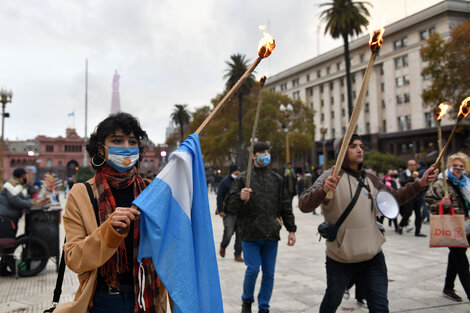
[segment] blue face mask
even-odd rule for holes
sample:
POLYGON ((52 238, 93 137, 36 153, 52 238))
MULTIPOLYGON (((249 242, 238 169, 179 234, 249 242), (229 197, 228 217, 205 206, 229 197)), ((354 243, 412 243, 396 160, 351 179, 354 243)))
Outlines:
POLYGON ((131 147, 127 147, 111 146, 106 148, 108 149, 108 154, 107 163, 111 166, 117 171, 121 173, 124 173, 135 165, 139 158, 139 146, 131 147))
POLYGON ((265 153, 267 154, 257 155, 256 158, 257 163, 263 166, 267 166, 270 162, 270 160, 271 158, 269 153, 265 153))

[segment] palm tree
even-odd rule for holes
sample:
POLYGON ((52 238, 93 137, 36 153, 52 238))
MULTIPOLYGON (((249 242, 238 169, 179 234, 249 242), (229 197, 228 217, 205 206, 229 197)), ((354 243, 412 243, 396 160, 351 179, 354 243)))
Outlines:
POLYGON ((189 124, 190 116, 190 115, 187 109, 186 110, 187 106, 186 104, 174 104, 174 109, 171 115, 172 120, 174 121, 176 125, 179 125, 180 129, 181 142, 185 141, 184 140, 184 125, 189 124))
MULTIPOLYGON (((225 63, 229 66, 227 67, 225 76, 223 77, 227 79, 226 84, 227 89, 230 89, 240 78, 246 71, 249 67, 248 61, 245 55, 239 54, 235 54, 230 56, 230 60, 225 63)), ((242 105, 243 97, 251 92, 251 90, 255 83, 255 78, 253 74, 251 74, 237 92, 238 104, 239 108, 238 113, 238 134, 237 155, 236 160, 237 164, 241 165, 242 134, 242 105)))
POLYGON ((347 89, 348 109, 349 117, 351 116, 353 108, 351 87, 350 66, 349 46, 348 37, 350 35, 359 35, 364 27, 369 24, 367 19, 370 15, 366 5, 372 6, 368 2, 348 0, 332 0, 332 2, 322 4, 319 6, 327 8, 321 13, 320 18, 326 22, 325 30, 325 34, 329 33, 334 38, 342 37, 344 42, 344 51, 346 74, 347 89))

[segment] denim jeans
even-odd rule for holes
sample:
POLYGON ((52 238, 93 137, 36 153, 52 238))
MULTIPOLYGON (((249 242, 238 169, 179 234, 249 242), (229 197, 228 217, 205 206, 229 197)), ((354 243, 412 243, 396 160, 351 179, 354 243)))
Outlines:
POLYGON ((466 253, 467 248, 449 248, 448 262, 444 289, 454 289, 454 284, 457 274, 459 277, 459 279, 466 293, 467 296, 470 300, 470 279, 469 264, 468 259, 466 253))
POLYGON ((239 237, 239 233, 238 228, 236 215, 227 213, 225 217, 223 219, 224 229, 223 236, 221 244, 220 244, 222 248, 226 248, 229 244, 233 233, 235 233, 235 243, 234 248, 235 252, 234 255, 237 256, 241 256, 242 248, 241 241, 239 237))
POLYGON ((264 240, 248 241, 242 241, 244 260, 247 267, 244 280, 243 289, 242 301, 247 301, 254 302, 254 289, 260 266, 262 269, 262 276, 261 285, 258 296, 258 305, 259 309, 269 309, 269 302, 272 294, 274 279, 274 275, 278 246, 278 241, 276 240, 262 239, 264 240))
POLYGON ((365 292, 365 296, 370 312, 374 312, 385 313, 389 312, 387 295, 388 283, 387 270, 384 257, 383 252, 380 252, 370 260, 356 263, 344 263, 338 262, 326 256, 327 288, 320 307, 320 313, 332 313, 336 311, 342 300, 343 295, 352 277, 356 275, 364 283, 363 287, 365 292))
POLYGON ((130 293, 113 295, 109 295, 107 291, 97 289, 93 297, 93 307, 87 312, 92 313, 133 313, 134 311, 135 302, 134 293, 130 293))

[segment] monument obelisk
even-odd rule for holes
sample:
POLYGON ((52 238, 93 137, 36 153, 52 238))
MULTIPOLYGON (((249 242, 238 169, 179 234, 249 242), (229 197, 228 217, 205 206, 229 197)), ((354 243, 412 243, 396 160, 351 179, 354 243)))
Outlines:
POLYGON ((112 93, 111 110, 111 114, 113 114, 121 112, 120 101, 119 86, 119 82, 120 76, 116 70, 113 78, 112 89, 112 93))

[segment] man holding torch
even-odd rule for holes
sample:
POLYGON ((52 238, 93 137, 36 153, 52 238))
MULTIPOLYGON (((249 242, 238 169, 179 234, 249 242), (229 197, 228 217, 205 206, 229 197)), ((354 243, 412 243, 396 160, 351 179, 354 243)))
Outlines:
POLYGON ((296 229, 295 220, 292 210, 292 203, 283 179, 280 175, 268 169, 270 158, 269 145, 264 142, 256 142, 253 147, 253 167, 242 173, 233 181, 228 200, 228 207, 237 212, 237 218, 245 263, 247 267, 244 280, 242 299, 242 313, 251 313, 251 306, 254 301, 254 289, 260 266, 262 270, 262 278, 258 298, 259 313, 269 313, 269 302, 272 294, 275 268, 280 230, 283 224, 289 232, 287 245, 292 246, 296 243, 295 233, 296 229), (251 171, 250 188, 247 188, 247 171, 251 171))
MULTIPOLYGON (((385 239, 376 222, 376 211, 374 198, 378 190, 387 188, 373 173, 364 170, 364 148, 362 139, 358 134, 353 134, 348 144, 345 158, 338 176, 332 176, 332 167, 323 173, 310 188, 301 195, 299 202, 300 210, 305 213, 311 212, 322 204, 325 221, 328 225, 335 225, 346 208, 350 207, 349 213, 338 228, 334 236, 326 240, 326 259, 327 289, 320 307, 320 313, 336 312, 349 282, 353 276, 358 276, 364 283, 367 303, 371 312, 388 312, 388 301, 387 297, 388 281, 386 263, 381 247, 385 239), (335 192, 330 200, 326 200, 326 193, 335 192)), ((424 174, 422 178, 399 189, 390 191, 397 199, 400 204, 412 199, 424 188, 436 179, 437 173, 432 165, 424 174)), ((334 143, 335 153, 338 155, 344 137, 338 137, 334 143)))

